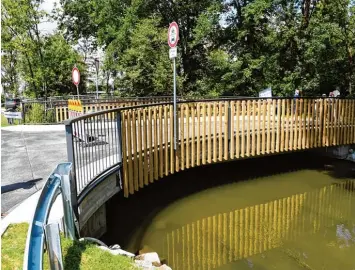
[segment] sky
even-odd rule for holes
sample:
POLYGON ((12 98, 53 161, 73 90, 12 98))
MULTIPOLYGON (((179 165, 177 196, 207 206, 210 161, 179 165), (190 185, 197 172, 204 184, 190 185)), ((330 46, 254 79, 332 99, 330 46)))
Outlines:
MULTIPOLYGON (((55 22, 45 21, 39 24, 39 30, 44 34, 49 34, 53 32, 57 27, 57 23, 55 22)), ((58 3, 56 4, 59 5, 59 0, 45 0, 39 7, 48 13, 51 13, 54 7, 54 3, 58 3)))

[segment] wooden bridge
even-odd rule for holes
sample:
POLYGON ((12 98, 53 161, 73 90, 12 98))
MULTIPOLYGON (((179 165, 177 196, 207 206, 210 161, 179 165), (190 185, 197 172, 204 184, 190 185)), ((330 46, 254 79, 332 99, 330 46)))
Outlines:
POLYGON ((177 128, 178 132, 178 149, 173 149, 174 134, 173 129, 174 123, 173 107, 171 103, 164 103, 112 109, 93 113, 65 121, 69 162, 73 163, 74 181, 72 187, 73 193, 72 200, 75 207, 81 204, 85 197, 110 175, 119 173, 123 190, 126 197, 168 175, 197 166, 233 160, 325 147, 355 144, 355 100, 334 98, 299 98, 295 99, 283 98, 261 99, 251 98, 247 99, 204 100, 180 102, 178 106, 177 128))

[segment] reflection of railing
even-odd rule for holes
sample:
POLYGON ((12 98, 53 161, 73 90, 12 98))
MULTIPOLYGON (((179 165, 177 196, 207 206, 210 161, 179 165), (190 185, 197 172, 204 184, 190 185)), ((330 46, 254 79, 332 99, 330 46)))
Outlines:
POLYGON ((73 212, 71 207, 70 180, 71 163, 63 163, 58 165, 52 174, 51 174, 43 188, 36 207, 33 219, 30 225, 28 233, 24 259, 23 269, 37 270, 42 269, 44 242, 46 240, 47 249, 50 257, 51 269, 63 269, 60 247, 60 243, 58 225, 47 224, 51 208, 57 196, 61 193, 63 201, 64 223, 65 235, 69 238, 74 239, 76 235, 73 212), (57 241, 59 241, 59 247, 57 242, 57 241))
POLYGON ((335 226, 337 221, 353 217, 354 211, 351 206, 355 199, 353 192, 355 188, 355 180, 349 180, 336 185, 327 186, 315 191, 295 195, 274 201, 204 218, 186 225, 167 234, 165 238, 160 245, 159 254, 168 260, 169 265, 174 269, 208 269, 215 268, 228 263, 255 255, 280 246, 285 241, 294 239, 306 232, 314 233, 320 230, 321 226, 335 226))
POLYGON ((98 179, 103 179, 106 173, 117 171, 122 164, 123 171, 123 185, 125 197, 135 192, 158 179, 181 170, 207 164, 250 157, 321 147, 355 143, 355 99, 317 99, 313 98, 297 99, 275 98, 273 99, 245 99, 207 100, 180 102, 178 106, 178 122, 179 146, 176 152, 171 145, 173 138, 173 110, 171 104, 146 105, 98 112, 66 121, 67 140, 69 161, 73 162, 76 184, 73 188, 79 196, 87 193, 98 179))

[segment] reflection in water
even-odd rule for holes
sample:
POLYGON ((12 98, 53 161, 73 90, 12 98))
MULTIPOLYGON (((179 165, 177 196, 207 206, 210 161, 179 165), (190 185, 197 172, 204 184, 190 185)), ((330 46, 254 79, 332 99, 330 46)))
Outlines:
MULTIPOLYGON (((287 257, 297 261, 302 267, 302 260, 307 260, 307 253, 299 251, 294 254, 295 243, 305 243, 309 240, 316 241, 319 245, 321 240, 311 240, 319 231, 327 240, 326 246, 341 248, 354 247, 355 237, 355 225, 354 221, 355 199, 354 195, 355 181, 349 180, 338 184, 329 185, 314 191, 297 194, 273 201, 203 218, 166 233, 165 239, 154 245, 156 251, 167 260, 168 264, 174 269, 214 269, 244 259, 244 267, 249 268, 255 268, 255 255, 262 254, 259 259, 264 259, 268 251, 279 247, 284 246, 283 252, 287 257)), ((352 255, 348 260, 353 260, 352 255)), ((230 265, 233 270, 235 266, 230 265)))

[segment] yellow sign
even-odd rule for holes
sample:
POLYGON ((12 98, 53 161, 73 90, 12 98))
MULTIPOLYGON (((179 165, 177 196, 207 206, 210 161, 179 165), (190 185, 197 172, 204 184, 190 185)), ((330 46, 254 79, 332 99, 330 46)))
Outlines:
POLYGON ((83 108, 82 104, 80 100, 68 100, 68 107, 69 111, 75 111, 73 112, 83 113, 83 108))

